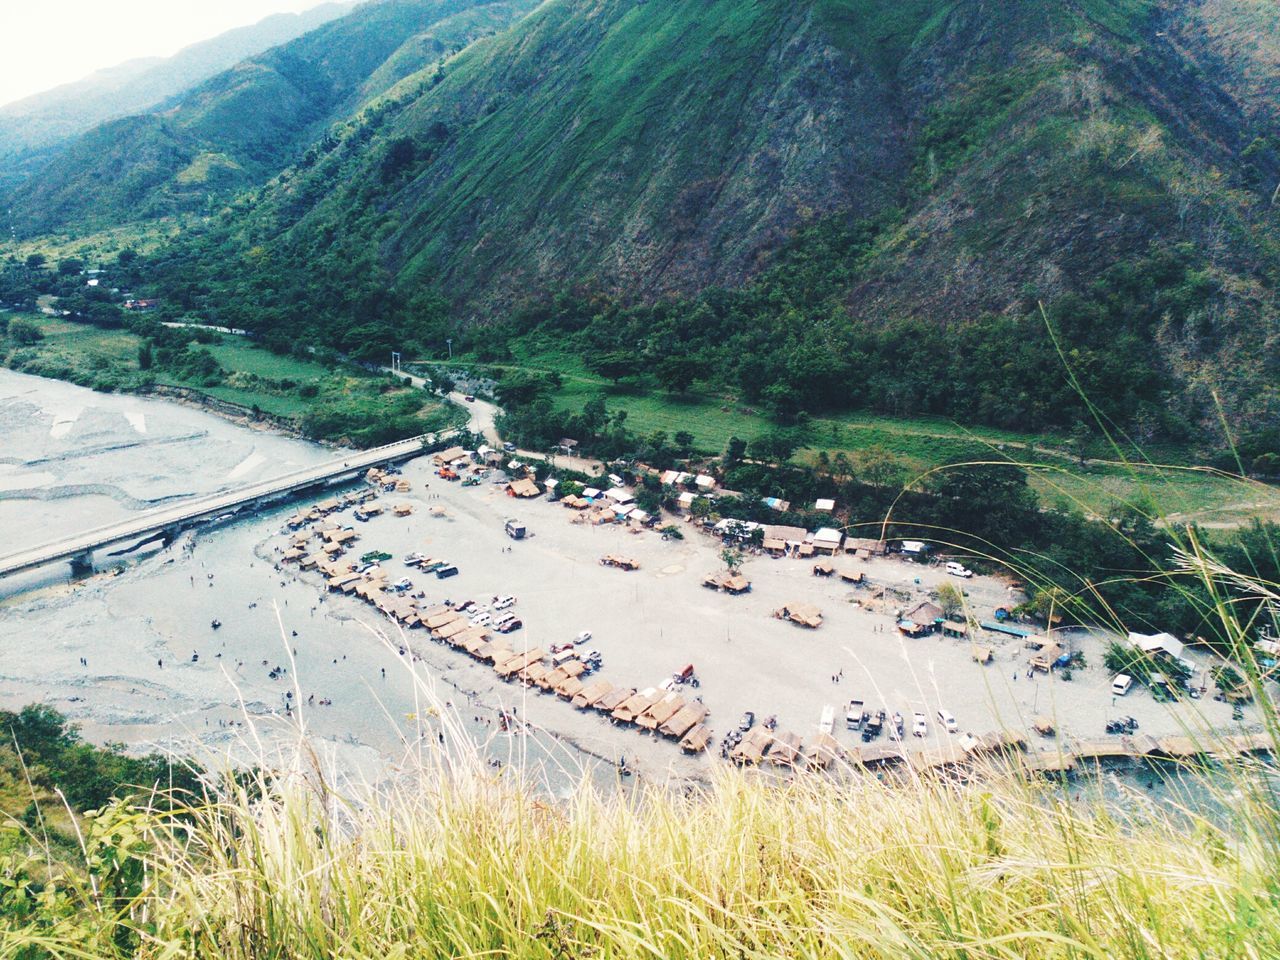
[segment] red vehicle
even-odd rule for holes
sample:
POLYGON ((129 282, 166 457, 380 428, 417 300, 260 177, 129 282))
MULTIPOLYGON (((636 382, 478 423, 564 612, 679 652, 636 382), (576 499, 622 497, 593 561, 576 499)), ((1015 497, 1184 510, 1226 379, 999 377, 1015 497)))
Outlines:
POLYGON ((672 679, 678 684, 688 684, 696 688, 700 686, 700 681, 696 675, 693 664, 689 664, 674 674, 672 679))

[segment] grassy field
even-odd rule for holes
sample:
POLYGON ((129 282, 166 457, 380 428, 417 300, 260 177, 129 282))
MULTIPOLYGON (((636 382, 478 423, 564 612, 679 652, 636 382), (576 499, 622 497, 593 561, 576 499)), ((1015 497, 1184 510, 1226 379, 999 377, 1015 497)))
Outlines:
MULTIPOLYGON (((1072 507, 1094 514, 1104 514, 1118 503, 1159 504, 1162 513, 1215 525, 1236 525, 1255 516, 1280 518, 1280 490, 1193 468, 1186 450, 1161 448, 1153 454, 1161 466, 1117 463, 1115 451, 1098 442, 1087 452, 1093 459, 1082 467, 1061 436, 1019 433, 984 427, 968 427, 941 419, 897 418, 867 413, 853 413, 813 419, 796 461, 813 464, 823 450, 832 457, 878 447, 898 457, 917 476, 948 463, 975 461, 1013 461, 1029 467, 1032 485, 1047 503, 1072 507)), ((616 385, 588 371, 576 356, 544 352, 520 355, 518 348, 516 364, 488 365, 493 371, 516 368, 558 373, 563 381, 553 400, 559 408, 577 411, 593 398, 602 397, 610 411, 627 410, 626 427, 642 435, 664 430, 669 437, 682 430, 693 434, 697 450, 709 454, 721 453, 732 435, 749 440, 778 428, 768 415, 727 395, 695 394, 676 396, 641 385, 616 385)), ((452 365, 472 369, 483 366, 459 359, 452 365)))
POLYGON ((239 337, 223 336, 205 346, 226 375, 219 384, 207 384, 158 367, 146 372, 139 368, 140 338, 124 330, 107 330, 39 314, 20 317, 38 328, 44 338, 34 344, 22 346, 0 340, 0 358, 27 372, 63 379, 97 389, 127 391, 144 389, 147 382, 189 388, 216 399, 294 421, 306 428, 306 416, 314 412, 332 426, 319 434, 332 439, 375 425, 381 416, 405 416, 406 429, 419 420, 424 431, 446 425, 466 414, 411 388, 386 389, 386 384, 360 370, 327 367, 319 363, 271 353, 239 337))
POLYGON ((139 253, 148 253, 159 247, 180 233, 190 218, 167 217, 155 220, 135 222, 99 231, 84 233, 74 232, 44 235, 21 241, 9 241, 3 245, 3 251, 20 259, 35 253, 44 254, 52 264, 64 258, 83 258, 92 265, 107 260, 113 260, 122 250, 131 249, 139 253))

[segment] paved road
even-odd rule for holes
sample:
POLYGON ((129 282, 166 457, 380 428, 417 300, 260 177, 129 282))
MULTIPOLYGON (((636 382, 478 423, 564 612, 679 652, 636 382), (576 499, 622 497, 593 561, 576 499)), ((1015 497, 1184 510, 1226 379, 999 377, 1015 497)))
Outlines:
POLYGON ((257 500, 278 495, 373 466, 413 456, 424 448, 424 444, 450 438, 457 431, 448 431, 439 435, 427 435, 364 451, 350 453, 326 463, 302 469, 239 489, 210 495, 141 513, 126 520, 87 531, 0 558, 0 577, 56 561, 74 558, 115 543, 144 537, 150 534, 228 512, 257 500))

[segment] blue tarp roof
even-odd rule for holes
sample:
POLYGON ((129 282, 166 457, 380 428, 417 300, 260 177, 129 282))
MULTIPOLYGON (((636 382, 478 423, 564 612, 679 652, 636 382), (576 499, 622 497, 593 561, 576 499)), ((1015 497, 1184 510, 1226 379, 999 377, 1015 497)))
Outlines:
POLYGON ((1034 629, 1019 627, 1008 623, 992 622, 982 622, 980 626, 984 629, 1017 637, 1024 638, 1032 635, 1036 633, 1034 629))

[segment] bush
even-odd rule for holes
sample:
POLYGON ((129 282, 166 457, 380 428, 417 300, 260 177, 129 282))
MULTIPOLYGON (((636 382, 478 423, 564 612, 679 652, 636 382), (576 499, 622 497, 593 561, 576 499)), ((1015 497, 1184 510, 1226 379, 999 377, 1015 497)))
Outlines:
POLYGON ((7 335, 18 345, 32 345, 44 339, 43 332, 33 323, 25 319, 15 318, 8 323, 7 335))

